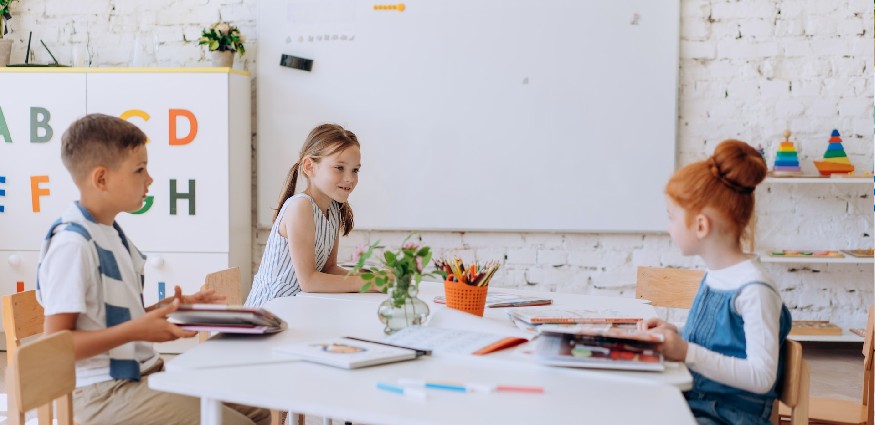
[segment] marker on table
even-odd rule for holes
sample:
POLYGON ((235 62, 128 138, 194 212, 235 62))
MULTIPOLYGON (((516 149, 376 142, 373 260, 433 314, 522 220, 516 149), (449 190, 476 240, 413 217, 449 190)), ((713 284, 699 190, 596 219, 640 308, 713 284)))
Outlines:
POLYGON ((421 390, 412 388, 408 388, 381 382, 376 383, 376 388, 382 390, 394 393, 403 395, 411 398, 423 400, 427 398, 427 393, 421 390))
POLYGON ((536 393, 543 393, 544 389, 541 387, 508 385, 484 384, 480 383, 446 383, 434 382, 418 379, 410 379, 402 378, 397 381, 403 386, 420 387, 450 391, 461 392, 475 392, 479 393, 498 392, 513 392, 536 393))

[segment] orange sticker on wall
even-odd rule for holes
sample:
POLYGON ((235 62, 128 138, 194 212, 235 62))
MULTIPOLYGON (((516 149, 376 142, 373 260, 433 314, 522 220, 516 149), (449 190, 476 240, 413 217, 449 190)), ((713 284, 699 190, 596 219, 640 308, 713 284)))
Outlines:
POLYGON ((395 10, 399 12, 403 12, 406 8, 405 4, 403 3, 397 3, 399 4, 381 5, 375 5, 373 6, 373 10, 395 10))

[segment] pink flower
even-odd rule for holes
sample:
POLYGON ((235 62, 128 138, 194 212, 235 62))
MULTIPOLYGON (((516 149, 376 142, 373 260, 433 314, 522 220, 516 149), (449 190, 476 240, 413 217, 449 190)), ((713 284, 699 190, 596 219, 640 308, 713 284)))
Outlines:
POLYGON ((404 250, 418 250, 420 246, 418 243, 412 242, 408 242, 404 244, 403 243, 402 248, 404 250))
POLYGON ((365 253, 367 249, 366 249, 365 245, 361 244, 360 244, 356 246, 354 254, 352 256, 352 261, 357 262, 361 256, 361 255, 365 253))
POLYGON ((415 258, 417 272, 422 272, 423 268, 423 261, 422 257, 418 256, 415 258))

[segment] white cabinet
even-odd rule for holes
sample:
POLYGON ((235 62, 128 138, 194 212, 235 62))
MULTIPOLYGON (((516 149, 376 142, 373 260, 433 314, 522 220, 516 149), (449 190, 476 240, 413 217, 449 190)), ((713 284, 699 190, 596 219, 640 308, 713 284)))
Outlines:
POLYGON ((233 266, 240 267, 245 283, 251 278, 251 148, 250 75, 224 68, 142 70, 74 68, 66 69, 0 69, 0 85, 6 88, 0 100, 0 269, 0 292, 15 292, 16 282, 24 280, 26 289, 34 288, 38 248, 51 222, 79 196, 60 160, 60 137, 72 121, 85 114, 97 112, 122 117, 142 128, 148 137, 149 172, 154 179, 146 203, 138 214, 121 213, 116 219, 131 239, 148 257, 143 300, 148 305, 159 300, 158 284, 163 281, 168 296, 177 284, 187 293, 197 291, 207 273, 233 266), (16 267, 9 265, 11 256, 17 256, 16 267))
MULTIPOLYGON (((871 257, 857 257, 845 254, 842 258, 824 257, 792 257, 770 256, 769 251, 782 249, 805 250, 863 249, 872 247, 853 245, 859 242, 864 242, 873 229, 873 219, 871 199, 873 184, 872 178, 821 178, 811 177, 789 178, 769 178, 764 182, 765 190, 759 190, 758 202, 768 201, 765 196, 781 196, 792 190, 802 198, 807 195, 816 197, 822 203, 831 203, 825 210, 825 214, 835 214, 827 218, 834 223, 820 223, 810 220, 801 222, 810 230, 798 232, 805 237, 796 236, 797 241, 789 237, 785 238, 767 237, 767 239, 777 239, 790 246, 761 246, 758 252, 761 262, 768 267, 783 267, 795 272, 802 270, 815 270, 819 275, 817 279, 827 285, 838 287, 847 284, 833 268, 868 268, 868 276, 872 277, 872 266, 875 262, 871 257), (855 202, 847 202, 847 206, 836 204, 830 197, 834 193, 846 194, 848 199, 859 198, 863 206, 854 206, 855 202), (867 237, 852 236, 848 234, 859 234, 867 237), (853 246, 844 246, 850 242, 853 246)), ((863 342, 862 338, 844 328, 841 336, 804 336, 790 335, 791 339, 802 341, 843 342, 863 342)), ((788 210, 777 213, 784 221, 771 220, 770 230, 774 233, 783 232, 792 220, 786 216, 792 212, 788 210)), ((804 316, 809 312, 794 314, 794 319, 801 320, 812 319, 804 316)), ((830 303, 842 303, 841 298, 824 300, 830 303)), ((870 296, 863 304, 866 308, 872 301, 870 296)), ((818 318, 818 320, 837 320, 837 318, 818 318)), ((793 205, 793 209, 809 207, 793 205)), ((757 234, 757 245, 763 245, 759 238, 757 234)), ((855 296, 851 292, 846 296, 855 296)), ((859 315, 866 315, 864 310, 859 315)))

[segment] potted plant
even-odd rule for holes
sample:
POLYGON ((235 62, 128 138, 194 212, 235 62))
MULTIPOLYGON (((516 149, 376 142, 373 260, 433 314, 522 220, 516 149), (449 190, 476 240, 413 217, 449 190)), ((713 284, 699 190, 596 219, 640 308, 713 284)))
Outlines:
POLYGON ((199 39, 199 45, 207 45, 212 55, 213 66, 217 66, 230 67, 233 63, 233 54, 240 51, 241 56, 245 54, 244 38, 237 27, 226 22, 217 22, 202 31, 202 35, 199 39))
POLYGON ((384 332, 390 334, 410 325, 421 325, 427 318, 430 312, 427 304, 417 298, 419 284, 424 277, 437 277, 443 279, 442 271, 436 270, 424 273, 424 267, 429 265, 432 257, 431 248, 409 240, 414 235, 409 235, 402 243, 401 249, 395 250, 384 250, 382 260, 376 265, 365 265, 367 261, 379 247, 379 240, 360 253, 352 273, 363 272, 359 275, 365 282, 360 291, 368 291, 375 287, 381 292, 389 294, 389 298, 378 306, 378 316, 385 325, 384 332))
POLYGON ((9 9, 12 3, 17 0, 0 0, 0 66, 8 66, 11 53, 12 39, 4 39, 4 35, 8 33, 8 29, 6 26, 6 21, 10 20, 12 17, 9 9))

